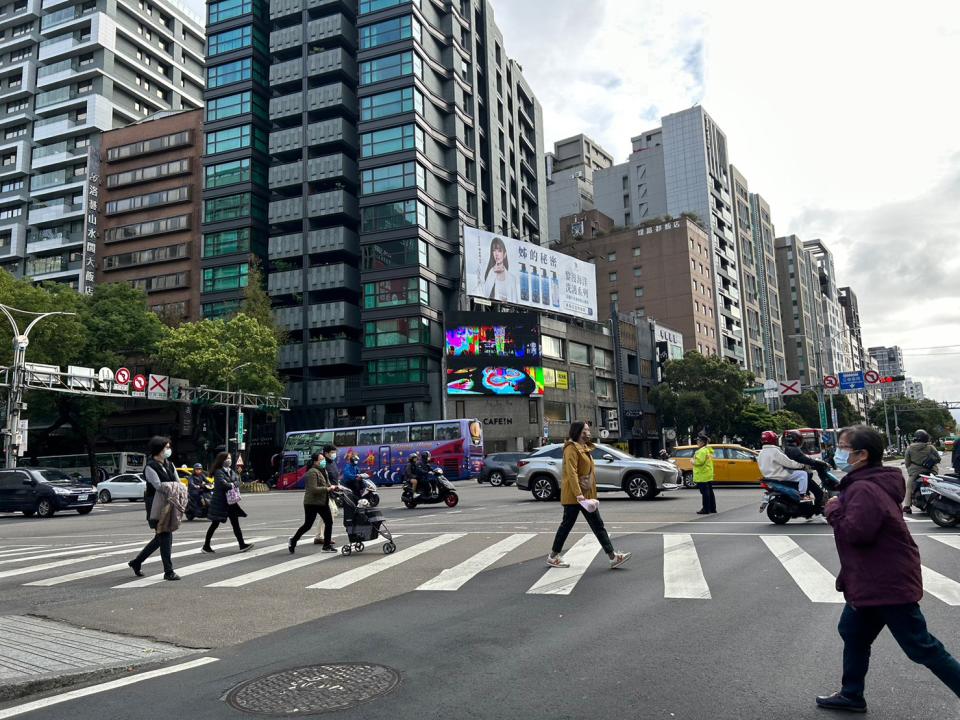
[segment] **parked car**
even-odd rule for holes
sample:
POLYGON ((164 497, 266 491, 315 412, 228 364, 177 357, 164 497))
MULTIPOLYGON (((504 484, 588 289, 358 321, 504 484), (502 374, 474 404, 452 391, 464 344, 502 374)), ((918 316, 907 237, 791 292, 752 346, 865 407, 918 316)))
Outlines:
POLYGON ((492 453, 486 456, 483 461, 483 467, 477 479, 479 483, 489 482, 494 487, 513 485, 516 481, 518 472, 517 461, 527 457, 528 453, 513 452, 515 453, 503 452, 505 453, 492 453))
POLYGON ((100 503, 105 504, 115 499, 126 499, 131 502, 142 501, 145 494, 146 482, 142 474, 127 473, 115 476, 97 486, 97 497, 100 503))
POLYGON ((0 471, 0 512, 21 512, 27 517, 38 515, 45 518, 50 517, 57 511, 75 510, 80 514, 87 514, 91 512, 96 502, 96 492, 89 487, 77 485, 72 478, 58 469, 33 467, 21 467, 14 469, 0 471))
MULTIPOLYGON (((714 451, 714 483, 760 483, 763 479, 757 463, 757 452, 743 446, 734 444, 710 444, 714 451)), ((670 458, 683 474, 684 484, 688 487, 693 487, 693 456, 698 446, 676 446, 670 458)))
MULTIPOLYGON (((592 453, 595 463, 598 492, 625 492, 630 498, 638 500, 650 500, 662 492, 680 487, 681 477, 680 471, 671 463, 655 459, 637 458, 610 446, 596 445, 592 453)), ((562 444, 553 444, 540 449, 517 463, 519 470, 517 481, 518 489, 531 492, 535 500, 544 501, 559 499, 559 490, 562 471, 562 444)))

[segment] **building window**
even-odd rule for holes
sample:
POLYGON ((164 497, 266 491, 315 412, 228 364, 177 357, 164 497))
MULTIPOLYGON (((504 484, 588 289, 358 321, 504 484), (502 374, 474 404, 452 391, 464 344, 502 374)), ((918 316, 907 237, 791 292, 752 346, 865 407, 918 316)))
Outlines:
POLYGON ((190 215, 181 215, 162 219, 113 228, 106 230, 104 237, 106 243, 123 241, 186 230, 190 228, 190 215))
POLYGON ((424 188, 425 184, 425 175, 424 170, 419 164, 412 162, 397 164, 362 171, 362 194, 367 195, 415 187, 424 188))
POLYGON ((413 238, 408 238, 377 243, 362 246, 362 269, 366 271, 378 270, 396 267, 417 266, 428 266, 428 254, 427 245, 424 241, 413 238))
POLYGON ((637 287, 634 289, 634 293, 635 297, 643 297, 644 293, 644 288, 642 287, 637 287))
POLYGON ((421 34, 419 23, 410 15, 405 15, 370 25, 364 26, 359 29, 360 39, 360 49, 365 50, 407 39, 414 38, 419 41, 421 34))
POLYGON ((250 228, 241 228, 213 233, 207 233, 203 235, 202 248, 202 255, 204 259, 234 254, 250 252, 250 228))
POLYGON ((204 319, 217 319, 226 317, 234 314, 239 311, 241 301, 238 299, 232 299, 208 303, 204 303, 201 308, 201 314, 204 319))
POLYGON ((634 267, 633 270, 633 275, 636 279, 637 278, 641 277, 642 273, 642 268, 640 267, 634 267))
POLYGON ((368 385, 375 386, 418 383, 422 384, 426 383, 426 358, 420 357, 413 357, 409 358, 396 358, 371 361, 367 363, 367 379, 368 385))
MULTIPOLYGON (((189 173, 190 169, 190 158, 186 158, 165 163, 145 167, 121 173, 112 174, 107 176, 107 187, 111 188, 140 183, 162 178, 189 173)), ((80 166, 84 173, 85 168, 80 166)))
POLYGON ((252 178, 250 157, 213 165, 209 165, 204 168, 204 188, 209 189, 216 188, 248 181, 252 178))
POLYGON ((411 75, 422 77, 422 62, 418 55, 411 51, 407 51, 399 54, 387 56, 360 63, 360 86, 366 85, 411 75))
POLYGON ((0 193, 6 193, 24 189, 24 183, 23 179, 15 179, 17 180, 4 181, 0 186, 0 193))
POLYGON ((208 36, 208 56, 213 56, 252 46, 252 35, 253 27, 248 25, 208 36))
POLYGON ((244 15, 252 13, 252 8, 253 0, 221 0, 218 2, 213 2, 208 5, 208 26, 220 22, 244 15))
POLYGON ((412 87, 408 87, 388 92, 364 97, 360 99, 361 111, 361 120, 366 121, 387 117, 416 110, 421 116, 423 112, 423 98, 420 92, 412 87))
POLYGON ((187 287, 189 273, 185 272, 163 275, 155 275, 148 278, 142 278, 129 281, 131 286, 149 293, 180 288, 187 287))
POLYGON ((207 293, 229 291, 247 287, 248 271, 248 263, 222 266, 211 268, 203 268, 202 292, 207 293))
POLYGON ((554 401, 544 401, 544 422, 561 422, 565 423, 570 422, 570 406, 566 403, 554 401))
POLYGON ((586 365, 590 365, 590 351, 589 346, 568 340, 569 359, 571 363, 576 363, 586 365))
MULTIPOLYGON (((240 93, 208 100, 206 106, 206 121, 211 122, 237 116, 243 114, 250 113, 252 109, 262 110, 262 101, 257 97, 252 97, 251 91, 245 91, 240 93)), ((267 116, 266 110, 257 115, 267 116)))
POLYGON ((595 367, 600 369, 613 370, 612 354, 610 351, 602 348, 594 348, 594 363, 595 367))
POLYGON ((266 151, 266 138, 263 131, 248 124, 206 133, 206 154, 210 155, 250 147, 252 138, 254 149, 266 151))
MULTIPOLYGON (((360 0, 358 14, 362 15, 409 3, 411 0, 360 0)), ((413 6, 420 7, 420 0, 412 0, 413 6)))
POLYGON ((235 61, 213 66, 207 68, 207 89, 212 89, 252 79, 257 82, 265 84, 265 74, 261 65, 250 58, 243 58, 235 61))
POLYGON ((253 217, 261 219, 265 217, 265 209, 263 201, 259 197, 255 197, 248 193, 241 193, 204 201, 204 223, 210 223, 249 217, 253 217))
POLYGON ((180 187, 108 202, 106 206, 106 214, 110 215, 136 211, 154 207, 190 201, 190 186, 180 187))
POLYGON ((610 293, 610 303, 613 304, 618 303, 619 299, 619 294, 616 292, 612 292, 614 293, 610 293))
POLYGON ((547 335, 542 335, 541 339, 543 356, 558 359, 564 359, 563 348, 563 340, 547 335))
POLYGON ((365 323, 364 328, 364 345, 368 348, 386 347, 413 344, 430 344, 430 324, 426 318, 399 318, 365 323))
POLYGON ((607 253, 607 261, 610 262, 616 262, 616 251, 612 251, 607 253))
POLYGON ((414 200, 407 200, 362 208, 362 233, 373 233, 415 227, 427 228, 426 208, 424 204, 414 200))
POLYGON ((418 278, 402 278, 363 284, 364 301, 364 309, 371 309, 416 304, 429 305, 429 287, 427 282, 418 278))
POLYGON ((361 145, 362 157, 371 157, 414 149, 422 149, 424 144, 423 131, 413 124, 409 124, 363 134, 361 136, 361 145))
MULTIPOLYGON (((192 141, 192 131, 187 130, 177 133, 117 147, 109 149, 107 153, 107 161, 115 161, 190 145, 192 141)), ((82 117, 76 117, 78 122, 85 122, 85 112, 82 117)))
POLYGON ((612 272, 608 273, 608 282, 613 283, 617 282, 618 278, 617 272, 612 272))
POLYGON ((103 270, 109 270, 138 266, 181 259, 188 257, 188 246, 185 242, 181 244, 159 247, 117 255, 103 257, 103 270))
POLYGON ((638 257, 641 256, 641 248, 639 247, 635 247, 632 249, 632 253, 634 257, 638 257))

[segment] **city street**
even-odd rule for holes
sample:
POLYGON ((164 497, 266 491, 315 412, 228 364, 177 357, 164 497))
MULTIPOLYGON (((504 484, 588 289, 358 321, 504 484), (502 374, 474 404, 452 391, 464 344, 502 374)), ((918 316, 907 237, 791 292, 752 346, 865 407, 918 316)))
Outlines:
MULTIPOLYGON (((174 537, 178 583, 159 582, 159 559, 144 567, 147 577, 137 581, 125 564, 148 537, 141 504, 111 503, 84 517, 69 514, 46 520, 0 517, 0 587, 7 616, 37 615, 92 629, 164 641, 200 651, 170 660, 155 676, 151 666, 87 679, 78 685, 96 694, 70 699, 63 687, 6 702, 0 718, 167 718, 176 707, 196 718, 237 718, 245 714, 231 706, 292 695, 305 702, 318 693, 334 708, 360 700, 346 674, 338 684, 300 676, 264 692, 229 691, 263 675, 321 664, 374 663, 358 672, 379 679, 359 686, 390 691, 337 715, 346 718, 613 718, 823 718, 812 697, 838 688, 841 647, 835 628, 842 605, 833 585, 838 563, 830 529, 821 519, 775 527, 758 513, 760 489, 719 488, 719 515, 700 519, 697 491, 675 491, 647 503, 603 495, 601 510, 618 548, 635 553, 629 563, 613 572, 582 520, 566 545, 570 570, 548 569, 543 562, 559 519, 559 505, 534 502, 515 488, 462 483, 459 507, 403 509, 396 489, 385 489, 383 507, 399 550, 385 557, 378 541, 350 557, 320 553, 307 536, 291 557, 285 541, 301 520, 302 496, 294 492, 244 497, 244 533, 257 548, 240 555, 228 526, 219 528, 214 557, 198 553, 206 522, 186 523, 174 537)), ((957 716, 958 700, 925 669, 912 664, 886 634, 876 643, 867 694, 871 717, 902 720, 957 716)), ((926 596, 922 604, 932 631, 955 653, 960 652, 960 531, 946 531, 917 515, 909 520, 925 566, 926 596)))

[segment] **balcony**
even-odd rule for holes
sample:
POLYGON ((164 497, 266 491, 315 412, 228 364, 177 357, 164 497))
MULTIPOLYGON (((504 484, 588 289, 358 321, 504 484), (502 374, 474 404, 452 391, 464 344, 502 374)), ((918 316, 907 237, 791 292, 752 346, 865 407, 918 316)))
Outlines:
POLYGON ((303 150, 304 142, 304 127, 297 127, 288 129, 274 131, 270 133, 269 140, 269 151, 271 155, 278 155, 286 153, 298 153, 303 150))
POLYGON ((268 177, 269 188, 272 190, 284 187, 288 187, 301 185, 303 181, 303 165, 302 161, 298 161, 291 163, 270 167, 268 177))
POLYGON ((353 328, 360 328, 360 310, 358 306, 345 302, 316 305, 310 305, 306 310, 306 325, 304 325, 305 316, 303 306, 274 309, 274 315, 277 323, 285 330, 289 332, 298 332, 311 329, 344 327, 353 328))
POLYGON ((34 198, 52 194, 61 194, 70 190, 76 193, 83 192, 83 186, 86 180, 85 175, 77 176, 64 169, 41 174, 36 174, 31 178, 30 195, 34 198))
POLYGON ((302 220, 304 214, 302 197, 271 201, 269 206, 268 219, 271 224, 277 224, 289 222, 296 222, 302 220))
POLYGON ((27 236, 26 251, 28 255, 40 254, 63 248, 79 245, 83 244, 83 232, 78 232, 72 233, 53 230, 54 231, 41 231, 39 239, 34 232, 27 236))
POLYGON ((360 274, 357 268, 341 263, 337 264, 318 266, 308 268, 306 274, 306 290, 313 292, 332 290, 342 291, 345 289, 360 293, 360 274))
POLYGON ((290 117, 298 117, 302 114, 303 108, 303 93, 294 93, 270 99, 269 114, 270 120, 277 120, 290 117))
POLYGON ((330 109, 345 109, 355 116, 358 114, 358 104, 356 94, 347 86, 341 83, 336 83, 322 87, 310 89, 307 93, 307 110, 313 112, 318 112, 330 109))
POLYGON ((46 33, 51 30, 65 26, 74 21, 93 14, 98 11, 96 6, 83 10, 78 5, 69 5, 53 12, 49 12, 42 17, 41 22, 41 32, 46 33))
POLYGON ((351 147, 356 147, 360 141, 355 125, 346 122, 340 118, 322 122, 314 123, 307 126, 307 144, 314 148, 322 147, 337 144, 345 144, 351 147))
POLYGON ((270 273, 268 279, 268 291, 271 296, 289 295, 302 293, 304 289, 304 277, 301 269, 287 271, 270 273))
POLYGON ((269 7, 269 16, 272 21, 289 15, 300 14, 304 7, 304 0, 270 0, 269 7))
POLYGON ((16 26, 28 21, 32 18, 37 18, 40 13, 40 4, 39 0, 27 0, 26 7, 16 10, 13 9, 13 4, 7 4, 2 8, 0 8, 0 28, 4 28, 16 26))
POLYGON ((0 79, 0 102, 4 104, 21 98, 25 98, 34 94, 36 89, 36 63, 31 60, 25 60, 4 68, 0 72, 5 76, 0 79), (19 83, 15 81, 15 74, 8 72, 17 66, 21 67, 19 83))
POLYGON ((12 150, 16 151, 16 158, 12 164, 6 164, 0 165, 0 177, 7 179, 19 175, 25 175, 29 173, 30 169, 30 152, 28 140, 20 140, 12 142, 0 144, 0 152, 4 155, 9 154, 12 150))
POLYGON ((307 56, 307 74, 312 80, 334 74, 343 74, 355 82, 358 76, 357 62, 352 55, 339 48, 307 56))
POLYGON ((307 25, 307 42, 312 43, 320 43, 332 39, 341 39, 348 42, 357 36, 357 30, 354 24, 342 14, 338 14, 311 21, 307 25))
POLYGON ((60 106, 65 105, 71 101, 80 100, 84 100, 95 93, 92 88, 85 92, 81 93, 72 89, 68 86, 64 86, 53 90, 39 93, 35 96, 34 106, 36 113, 46 109, 53 109, 53 106, 60 106))
POLYGON ((77 33, 73 33, 57 38, 40 41, 39 61, 48 61, 80 48, 94 48, 96 43, 95 35, 91 33, 83 35, 77 33))
POLYGON ((84 160, 88 157, 88 152, 87 148, 70 148, 66 140, 46 146, 37 146, 33 150, 32 166, 34 170, 45 167, 54 166, 61 163, 79 160, 84 160))
MULTIPOLYGON (((307 243, 306 252, 310 255, 337 252, 347 252, 355 256, 359 256, 359 239, 357 234, 342 227, 332 227, 308 232, 306 237, 307 243)), ((269 255, 271 260, 299 257, 304 253, 302 232, 287 235, 275 236, 270 239, 270 248, 269 255)))
POLYGON ((359 203, 357 197, 351 193, 340 190, 311 195, 307 197, 306 208, 307 217, 314 218, 322 217, 324 218, 339 215, 344 215, 355 220, 359 220, 359 203))
POLYGON ((307 164, 307 181, 316 182, 338 180, 344 180, 354 185, 358 183, 358 170, 357 163, 343 154, 335 154, 309 160, 307 164))
POLYGON ((271 55, 289 49, 298 49, 302 46, 303 40, 303 25, 296 25, 291 27, 271 31, 269 44, 271 55))
POLYGON ((73 216, 80 216, 83 212, 83 203, 53 202, 48 203, 38 202, 34 202, 28 216, 28 224, 33 225, 57 221, 73 216))
POLYGON ((308 346, 308 362, 311 367, 332 366, 359 366, 361 361, 361 343, 345 339, 311 341, 308 346))
POLYGON ((303 67, 304 63, 302 58, 295 58, 295 59, 275 64, 270 67, 269 74, 269 83, 271 88, 277 89, 285 85, 299 83, 303 77, 303 67))
POLYGON ((65 274, 69 275, 80 272, 82 268, 82 260, 69 261, 66 257, 58 257, 54 258, 39 258, 25 261, 24 275, 35 281, 61 279, 65 274))
POLYGON ((66 80, 76 81, 93 76, 100 67, 100 63, 89 61, 81 65, 77 58, 69 58, 37 69, 37 88, 41 89, 51 85, 57 85, 66 80))
POLYGON ((29 31, 14 35, 8 32, 4 38, 0 42, 0 56, 23 47, 28 47, 40 42, 40 35, 37 22, 35 20, 33 28, 29 31))
POLYGON ((23 216, 13 219, 0 220, 0 231, 4 232, 11 231, 11 239, 8 246, 0 250, 0 260, 9 260, 9 259, 23 256, 26 242, 27 232, 26 226, 22 223, 24 219, 23 216))
POLYGON ((5 114, 0 111, 0 129, 33 121, 35 118, 28 100, 27 105, 24 109, 5 114))

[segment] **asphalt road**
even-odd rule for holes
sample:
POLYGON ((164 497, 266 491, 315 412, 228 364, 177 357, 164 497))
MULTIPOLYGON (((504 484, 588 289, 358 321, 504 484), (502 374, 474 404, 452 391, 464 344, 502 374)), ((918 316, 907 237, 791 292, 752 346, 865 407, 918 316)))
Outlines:
MULTIPOLYGON (((402 679, 393 692, 336 715, 345 718, 704 718, 824 718, 811 699, 838 687, 841 645, 834 629, 842 607, 831 587, 838 565, 830 528, 820 521, 775 527, 758 514, 759 489, 719 489, 717 516, 697 517, 697 491, 676 491, 644 503, 603 496, 601 511, 618 547, 635 553, 627 565, 612 572, 582 520, 566 545, 573 572, 548 569, 543 562, 559 519, 559 505, 536 503, 516 489, 462 484, 460 506, 402 509, 397 490, 384 489, 384 509, 399 550, 385 557, 376 543, 353 557, 322 555, 306 539, 291 558, 285 540, 300 522, 302 495, 283 493, 245 497, 245 534, 258 543, 253 552, 238 556, 229 527, 221 527, 215 541, 227 545, 211 558, 197 552, 206 523, 187 523, 176 535, 180 583, 131 584, 132 573, 122 566, 148 537, 140 504, 113 503, 85 517, 66 515, 44 520, 0 516, 0 594, 7 614, 33 613, 88 627, 149 637, 207 650, 197 657, 216 658, 203 666, 141 681, 27 713, 27 718, 168 718, 172 712, 189 712, 191 718, 243 718, 223 698, 237 684, 273 672, 324 663, 377 663, 395 669, 402 679), (51 558, 16 562, 23 547, 51 558)), ((930 674, 906 659, 887 634, 876 643, 868 688, 871 717, 901 720, 960 717, 960 702, 930 674)), ((919 515, 910 521, 927 571, 924 607, 931 629, 956 654, 960 654, 960 530, 943 531, 919 515)))

